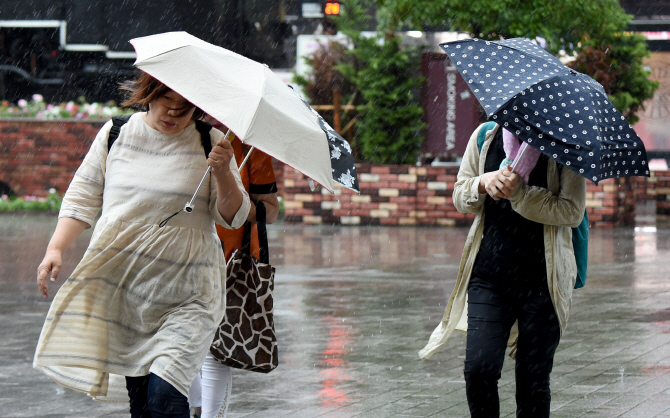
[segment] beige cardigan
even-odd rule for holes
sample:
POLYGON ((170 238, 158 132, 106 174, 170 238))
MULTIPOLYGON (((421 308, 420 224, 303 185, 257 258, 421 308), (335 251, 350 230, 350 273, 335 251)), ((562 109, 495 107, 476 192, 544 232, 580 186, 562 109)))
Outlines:
MULTIPOLYGON (((556 162, 550 158, 547 170, 548 189, 527 185, 520 181, 514 190, 510 199, 513 209, 527 219, 544 224, 544 239, 548 286, 553 304, 557 314, 562 335, 567 325, 573 289, 577 273, 572 241, 572 229, 581 223, 585 206, 586 179, 569 169, 563 169, 560 180, 556 162)), ((478 192, 481 175, 485 173, 484 168, 487 153, 499 125, 488 132, 480 154, 477 144, 477 137, 481 126, 471 134, 459 171, 453 194, 453 202, 459 213, 475 213, 475 218, 467 237, 462 256, 455 288, 449 300, 442 320, 432 334, 427 345, 419 353, 420 358, 427 360, 444 344, 454 330, 467 332, 467 291, 475 259, 479 250, 484 228, 484 203, 486 195, 478 192)), ((517 333, 513 332, 510 338, 511 346, 516 342, 517 333)))

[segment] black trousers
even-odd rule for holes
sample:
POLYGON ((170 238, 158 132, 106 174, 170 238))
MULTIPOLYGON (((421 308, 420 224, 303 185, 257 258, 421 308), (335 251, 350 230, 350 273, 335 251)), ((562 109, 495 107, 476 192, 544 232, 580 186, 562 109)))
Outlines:
POLYGON ((546 284, 543 290, 536 290, 503 288, 473 278, 468 291, 468 325, 464 374, 466 383, 466 392, 471 415, 475 418, 499 417, 500 411, 498 392, 498 381, 501 376, 506 346, 513 324, 517 319, 519 332, 516 355, 516 398, 518 418, 529 417, 537 418, 549 417, 551 396, 550 391, 550 375, 553 365, 553 358, 560 339, 560 330, 558 321, 546 284))
POLYGON ((126 377, 126 385, 130 400, 130 408, 131 418, 190 418, 190 412, 188 399, 169 383, 155 374, 151 373, 150 375, 135 377, 126 377))

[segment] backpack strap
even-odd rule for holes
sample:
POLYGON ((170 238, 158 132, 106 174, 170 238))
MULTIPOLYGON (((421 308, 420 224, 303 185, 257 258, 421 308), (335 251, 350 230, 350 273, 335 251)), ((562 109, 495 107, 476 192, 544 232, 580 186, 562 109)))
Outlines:
MULTIPOLYGON (((572 240, 575 256, 577 268, 577 276, 574 289, 576 289, 584 287, 587 278, 588 256, 589 223, 588 213, 586 209, 585 210, 582 220, 579 226, 572 228, 572 240)), ((558 167, 559 181, 562 174, 563 166, 557 163, 558 167)))
POLYGON ((477 139, 478 151, 481 152, 484 143, 486 138, 486 134, 492 129, 495 128, 496 124, 495 122, 490 121, 485 123, 484 123, 481 127, 479 131, 477 139))
POLYGON ((112 119, 113 125, 110 130, 108 138, 108 154, 113 144, 119 136, 121 127, 128 122, 132 114, 128 114, 124 115, 113 116, 112 119))
POLYGON ((212 129, 212 125, 206 122, 199 120, 195 120, 196 130, 200 133, 201 139, 201 143, 204 149, 206 159, 212 150, 210 131, 212 129))

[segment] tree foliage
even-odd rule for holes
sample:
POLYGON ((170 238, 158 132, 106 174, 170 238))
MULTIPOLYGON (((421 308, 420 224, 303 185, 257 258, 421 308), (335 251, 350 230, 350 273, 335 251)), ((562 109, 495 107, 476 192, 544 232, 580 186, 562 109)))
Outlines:
POLYGON ((649 79, 649 74, 644 68, 642 60, 650 54, 641 36, 626 33, 627 26, 631 19, 620 6, 617 0, 565 0, 557 1, 535 0, 432 0, 413 2, 415 6, 411 12, 406 12, 406 0, 377 1, 382 8, 392 8, 389 14, 402 17, 401 23, 417 27, 440 27, 445 29, 469 33, 474 37, 491 40, 510 37, 542 38, 547 41, 546 49, 555 54, 564 51, 567 55, 578 54, 574 68, 594 78, 605 85, 605 89, 614 105, 633 123, 637 120, 635 114, 646 100, 651 98, 659 84, 649 79))
POLYGON ((350 81, 346 79, 336 67, 342 64, 354 64, 355 58, 347 53, 346 47, 337 42, 331 42, 326 45, 320 45, 319 49, 315 51, 313 55, 304 59, 311 68, 311 74, 307 76, 294 75, 294 82, 304 88, 311 104, 333 104, 333 89, 339 89, 343 98, 347 100, 353 95, 356 90, 356 86, 350 81))
POLYGON ((644 69, 643 60, 649 53, 643 37, 625 32, 631 16, 627 15, 616 0, 343 0, 343 15, 338 21, 338 27, 352 39, 353 48, 329 64, 358 90, 359 118, 354 145, 363 160, 381 163, 404 163, 416 161, 423 138, 422 112, 417 95, 421 82, 418 55, 404 47, 396 35, 399 29, 449 30, 469 33, 473 37, 492 40, 511 37, 541 38, 546 41, 546 49, 553 54, 575 55, 576 59, 571 66, 601 82, 614 105, 633 123, 637 120, 636 114, 645 100, 650 99, 658 86, 644 69), (361 37, 361 30, 368 29, 373 18, 377 24, 377 36, 372 38, 361 37))
POLYGON ((344 9, 346 14, 339 22, 341 30, 350 37, 353 47, 348 53, 355 58, 354 62, 340 64, 336 68, 350 81, 355 85, 360 94, 359 115, 356 132, 356 147, 362 159, 374 163, 399 164, 413 163, 417 161, 421 145, 424 139, 423 133, 424 125, 421 118, 423 112, 418 97, 418 93, 423 80, 419 72, 420 64, 419 51, 409 49, 402 46, 401 39, 395 36, 394 30, 383 27, 384 23, 381 21, 377 36, 371 37, 362 36, 360 29, 366 27, 371 17, 369 13, 372 2, 364 0, 346 0, 344 9))
POLYGON ((636 123, 639 119, 637 113, 642 107, 644 101, 653 97, 654 92, 660 84, 649 79, 648 72, 643 69, 643 59, 648 53, 645 38, 639 35, 624 33, 615 33, 607 37, 603 37, 597 40, 586 40, 575 61, 569 64, 569 66, 583 73, 588 74, 601 83, 615 107, 620 110, 630 123, 636 123))
POLYGON ((413 72, 416 63, 411 54, 403 50, 398 38, 387 39, 381 44, 377 38, 368 38, 360 37, 351 53, 359 60, 359 67, 349 64, 339 66, 342 73, 358 87, 363 103, 357 107, 359 114, 359 121, 357 127, 357 147, 362 157, 367 161, 375 163, 397 164, 416 163, 423 139, 423 125, 421 118, 423 111, 416 97, 415 93, 423 81, 413 72))

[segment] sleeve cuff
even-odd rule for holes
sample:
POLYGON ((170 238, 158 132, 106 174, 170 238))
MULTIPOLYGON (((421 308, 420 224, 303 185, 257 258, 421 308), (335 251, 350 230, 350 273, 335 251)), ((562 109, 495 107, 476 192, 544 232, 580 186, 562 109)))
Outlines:
POLYGON ((247 193, 245 191, 243 194, 243 200, 241 205, 230 224, 228 224, 218 212, 218 208, 213 209, 217 212, 217 218, 216 222, 228 229, 237 229, 243 226, 247 218, 251 205, 250 200, 247 193))
POLYGON ((63 218, 70 218, 86 223, 87 225, 85 229, 90 229, 94 221, 94 218, 87 217, 77 211, 73 209, 64 209, 66 210, 61 209, 59 213, 58 219, 63 218))
POLYGON ((480 201, 480 199, 481 199, 486 196, 486 193, 479 193, 478 188, 479 188, 480 178, 482 176, 478 176, 471 186, 468 199, 467 202, 469 204, 474 204, 480 201))

